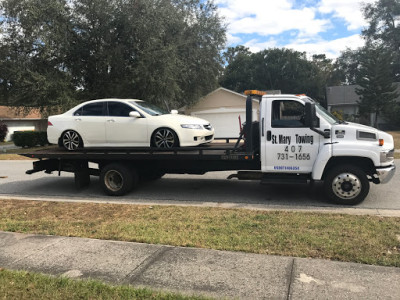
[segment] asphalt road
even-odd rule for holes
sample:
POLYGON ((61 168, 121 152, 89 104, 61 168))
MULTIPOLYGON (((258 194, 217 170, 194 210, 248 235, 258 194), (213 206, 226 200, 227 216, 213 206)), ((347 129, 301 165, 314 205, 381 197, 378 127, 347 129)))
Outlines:
MULTIPOLYGON (((63 173, 59 177, 56 171, 51 176, 42 172, 27 176, 24 172, 32 167, 32 161, 0 161, 0 197, 29 197, 43 199, 66 199, 71 201, 92 200, 103 202, 116 202, 121 201, 129 203, 156 204, 201 205, 229 207, 249 207, 263 209, 283 208, 288 209, 306 209, 310 208, 337 209, 337 205, 329 203, 323 194, 321 186, 311 189, 306 185, 261 185, 255 181, 239 181, 235 179, 227 180, 227 176, 235 172, 214 172, 203 175, 167 175, 156 181, 141 183, 139 187, 126 196, 120 197, 110 197, 103 194, 97 177, 91 177, 91 186, 81 190, 76 190, 72 173, 63 173)), ((389 184, 381 185, 371 184, 370 193, 363 203, 356 206, 357 209, 394 210, 400 213, 400 171, 397 172, 389 184)), ((400 159, 395 162, 399 171, 400 169, 400 159)))

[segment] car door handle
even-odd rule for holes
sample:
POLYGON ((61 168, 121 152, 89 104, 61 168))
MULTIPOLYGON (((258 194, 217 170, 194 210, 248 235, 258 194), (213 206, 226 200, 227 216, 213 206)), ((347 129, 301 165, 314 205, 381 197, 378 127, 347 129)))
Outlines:
POLYGON ((76 118, 75 121, 81 121, 81 118, 76 118))
POLYGON ((110 119, 106 121, 109 122, 111 123, 116 121, 114 119, 110 119))

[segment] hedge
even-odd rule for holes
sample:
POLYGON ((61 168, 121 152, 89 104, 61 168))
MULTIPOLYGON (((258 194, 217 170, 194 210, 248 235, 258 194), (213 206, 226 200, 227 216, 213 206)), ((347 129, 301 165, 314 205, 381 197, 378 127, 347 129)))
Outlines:
POLYGON ((1 122, 0 123, 0 142, 4 142, 6 135, 7 137, 8 129, 7 125, 1 122))
POLYGON ((43 146, 49 143, 47 139, 47 132, 45 131, 15 131, 13 135, 13 141, 16 146, 23 147, 32 147, 38 145, 43 146))

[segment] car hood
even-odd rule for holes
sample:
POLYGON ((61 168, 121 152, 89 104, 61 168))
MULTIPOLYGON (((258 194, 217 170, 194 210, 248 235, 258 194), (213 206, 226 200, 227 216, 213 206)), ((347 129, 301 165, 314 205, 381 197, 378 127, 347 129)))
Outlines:
POLYGON ((199 118, 185 115, 175 114, 167 114, 165 115, 159 116, 166 120, 176 122, 182 124, 194 124, 205 125, 210 124, 210 122, 206 120, 199 118))

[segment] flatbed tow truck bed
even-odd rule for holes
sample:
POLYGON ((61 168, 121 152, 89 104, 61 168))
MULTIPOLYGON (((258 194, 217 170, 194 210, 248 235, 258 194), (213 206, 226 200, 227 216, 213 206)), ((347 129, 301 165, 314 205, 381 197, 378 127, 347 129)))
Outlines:
MULTIPOLYGON (((246 151, 242 146, 235 147, 235 144, 219 143, 214 143, 200 147, 183 147, 167 149, 148 148, 118 148, 84 149, 77 151, 70 152, 54 146, 46 149, 20 154, 20 155, 38 160, 33 162, 33 169, 26 171, 27 175, 43 171, 49 174, 57 170, 59 176, 63 172, 71 172, 75 174, 75 183, 77 188, 84 187, 90 183, 90 175, 103 177, 102 173, 107 172, 110 166, 114 168, 128 168, 129 172, 133 172, 135 178, 134 182, 138 181, 136 179, 154 179, 162 177, 165 173, 180 174, 203 174, 210 171, 249 170, 260 170, 261 166, 259 155, 258 153, 246 151), (98 168, 93 168, 93 163, 98 165, 98 168)), ((120 173, 125 171, 116 170, 120 173)))

